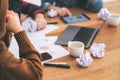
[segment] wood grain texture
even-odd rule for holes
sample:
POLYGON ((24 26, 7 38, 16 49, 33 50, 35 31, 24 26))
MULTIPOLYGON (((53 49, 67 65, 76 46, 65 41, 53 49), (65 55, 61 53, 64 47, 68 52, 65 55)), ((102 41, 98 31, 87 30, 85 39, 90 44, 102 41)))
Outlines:
MULTIPOLYGON (((105 43, 106 46, 105 51, 105 56, 103 58, 97 59, 93 57, 93 61, 91 65, 90 66, 86 68, 82 68, 82 67, 77 65, 75 58, 74 58, 70 56, 69 55, 64 57, 53 60, 54 63, 54 61, 63 62, 67 62, 72 67, 69 69, 58 68, 52 67, 44 67, 44 73, 43 80, 120 80, 120 25, 117 27, 109 27, 107 23, 106 21, 104 25, 97 36, 94 41, 94 43, 105 43)), ((74 8, 76 9, 70 9, 70 10, 73 14, 84 13, 90 17, 91 19, 91 20, 86 22, 76 23, 75 23, 71 25, 85 26, 94 27, 98 27, 98 28, 102 25, 103 21, 99 19, 98 18, 97 13, 93 13, 80 9, 74 8)), ((64 29, 69 25, 64 23, 58 18, 60 17, 55 17, 57 18, 47 18, 48 21, 56 21, 60 22, 56 25, 60 27, 59 29, 48 34, 46 35, 55 35, 59 36, 64 29)), ((104 7, 111 11, 112 13, 116 13, 120 14, 120 0, 117 1, 107 2, 104 4, 104 7)), ((64 47, 63 45, 63 47, 67 49, 67 47, 64 47)), ((88 51, 90 50, 88 49, 87 49, 88 51)))

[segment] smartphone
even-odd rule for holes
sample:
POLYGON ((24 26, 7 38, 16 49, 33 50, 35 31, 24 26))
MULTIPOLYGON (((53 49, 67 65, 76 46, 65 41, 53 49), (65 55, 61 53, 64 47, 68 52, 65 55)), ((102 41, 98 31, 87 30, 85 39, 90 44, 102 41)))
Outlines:
POLYGON ((43 52, 45 53, 41 53, 42 59, 42 61, 48 60, 53 58, 52 57, 48 52, 43 52))

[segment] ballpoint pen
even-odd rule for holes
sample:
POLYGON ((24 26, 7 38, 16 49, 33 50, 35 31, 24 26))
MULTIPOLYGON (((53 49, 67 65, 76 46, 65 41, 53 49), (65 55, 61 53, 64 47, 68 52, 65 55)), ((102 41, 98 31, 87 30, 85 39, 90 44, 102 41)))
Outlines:
POLYGON ((58 22, 49 22, 46 24, 58 24, 58 22))
POLYGON ((45 61, 44 66, 50 66, 62 68, 68 68, 69 70, 70 67, 71 66, 66 63, 61 63, 57 62, 59 63, 55 62, 46 62, 45 61))

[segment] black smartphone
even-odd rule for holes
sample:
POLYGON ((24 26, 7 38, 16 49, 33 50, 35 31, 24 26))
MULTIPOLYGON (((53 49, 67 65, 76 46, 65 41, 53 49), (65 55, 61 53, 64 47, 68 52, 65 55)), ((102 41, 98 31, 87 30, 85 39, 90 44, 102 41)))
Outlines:
POLYGON ((48 60, 53 58, 52 57, 48 52, 43 52, 45 53, 41 53, 42 59, 42 61, 48 60))

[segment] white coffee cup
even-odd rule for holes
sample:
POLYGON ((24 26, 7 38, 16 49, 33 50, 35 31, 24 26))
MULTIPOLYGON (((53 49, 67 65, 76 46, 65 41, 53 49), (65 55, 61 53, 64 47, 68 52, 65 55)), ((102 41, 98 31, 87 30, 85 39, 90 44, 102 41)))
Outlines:
POLYGON ((110 14, 107 19, 108 24, 111 26, 118 26, 120 22, 120 14, 110 14))
POLYGON ((77 41, 69 41, 68 44, 68 50, 71 56, 75 57, 79 57, 84 51, 84 46, 83 42, 77 41))

